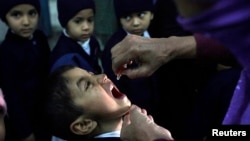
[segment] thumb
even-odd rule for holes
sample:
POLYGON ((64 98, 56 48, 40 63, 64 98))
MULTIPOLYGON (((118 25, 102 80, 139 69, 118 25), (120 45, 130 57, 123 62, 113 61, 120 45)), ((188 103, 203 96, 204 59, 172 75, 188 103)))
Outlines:
POLYGON ((123 127, 129 125, 131 123, 130 119, 130 115, 128 114, 124 116, 122 127, 123 125, 123 127))

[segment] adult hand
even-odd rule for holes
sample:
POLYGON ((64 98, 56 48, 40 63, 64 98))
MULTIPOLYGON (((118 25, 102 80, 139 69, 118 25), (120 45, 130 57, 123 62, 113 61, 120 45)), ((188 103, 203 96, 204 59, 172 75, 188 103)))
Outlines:
POLYGON ((130 78, 147 77, 151 75, 161 66, 174 58, 179 57, 195 56, 196 50, 196 43, 193 36, 179 37, 174 36, 167 38, 147 38, 135 35, 127 35, 122 41, 117 44, 111 49, 112 57, 112 68, 116 75, 118 74, 126 75, 130 78), (128 64, 133 61, 140 65, 135 68, 128 68, 123 64, 128 64))
POLYGON ((162 139, 163 140, 169 141, 173 141, 173 139, 170 132, 166 129, 157 125, 158 124, 154 123, 153 117, 151 115, 147 115, 147 111, 138 107, 134 105, 132 105, 129 114, 124 117, 124 120, 121 131, 121 139, 125 141, 150 141, 162 139))

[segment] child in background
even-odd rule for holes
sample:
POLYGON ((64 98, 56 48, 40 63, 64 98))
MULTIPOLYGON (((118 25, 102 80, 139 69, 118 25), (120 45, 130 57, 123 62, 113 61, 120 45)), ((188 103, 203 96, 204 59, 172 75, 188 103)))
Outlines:
POLYGON ((43 106, 44 87, 44 82, 49 73, 48 63, 50 52, 49 44, 45 35, 43 32, 36 29, 38 23, 40 12, 40 4, 39 0, 0 0, 0 16, 2 21, 4 21, 9 28, 5 37, 5 38, 0 47, 0 84, 5 95, 5 99, 8 107, 8 116, 6 122, 6 141, 45 141, 50 140, 50 136, 46 132, 43 127, 43 113, 41 113, 43 106))
POLYGON ((57 0, 58 18, 60 23, 63 28, 62 34, 60 36, 52 52, 50 60, 50 70, 51 72, 60 66, 65 65, 69 65, 69 64, 77 66, 96 73, 101 73, 102 71, 98 61, 100 51, 100 47, 99 43, 96 38, 92 36, 94 28, 95 4, 93 0, 74 0, 74 2, 67 0, 57 0))
MULTIPOLYGON (((157 93, 155 76, 153 75, 150 77, 146 78, 130 79, 126 76, 122 76, 118 82, 117 79, 112 69, 111 54, 111 48, 116 44, 122 40, 125 36, 129 34, 133 34, 147 38, 150 38, 150 35, 148 31, 148 28, 154 16, 153 12, 154 10, 154 6, 152 0, 114 0, 114 7, 117 19, 120 25, 120 27, 110 38, 107 42, 104 50, 102 56, 102 63, 104 72, 117 86, 122 92, 126 93, 130 100, 137 105, 146 109, 151 115, 154 110, 153 109, 157 100, 157 93)), ((140 64, 133 64, 128 67, 135 67, 140 64)))
MULTIPOLYGON (((49 95, 47 103, 48 123, 53 134, 57 135, 57 136, 67 140, 82 141, 86 140, 91 141, 105 140, 112 141, 121 141, 120 136, 121 129, 123 125, 123 116, 127 114, 131 107, 131 103, 127 96, 120 92, 112 82, 105 74, 94 75, 94 74, 75 66, 62 66, 52 73, 49 79, 48 88, 49 95)), ((156 130, 161 131, 162 139, 168 132, 167 130, 163 130, 153 122, 153 117, 148 116, 146 121, 150 121, 151 125, 156 126, 156 130)), ((147 115, 146 110, 140 110, 143 114, 147 115)), ((133 105, 131 109, 134 109, 133 105)), ((127 119, 125 119, 126 123, 127 119)))

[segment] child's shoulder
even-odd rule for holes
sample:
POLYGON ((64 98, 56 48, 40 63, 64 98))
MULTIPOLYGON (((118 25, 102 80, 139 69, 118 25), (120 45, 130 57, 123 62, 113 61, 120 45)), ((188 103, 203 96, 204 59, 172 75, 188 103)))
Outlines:
POLYGON ((98 40, 98 38, 94 36, 91 36, 90 39, 90 46, 94 46, 95 47, 100 48, 101 42, 102 41, 98 40))
POLYGON ((41 37, 39 36, 46 37, 45 33, 41 30, 39 29, 37 29, 35 30, 33 35, 36 36, 41 37))
POLYGON ((93 35, 90 37, 90 41, 98 42, 98 38, 95 36, 93 35))
POLYGON ((124 39, 124 38, 127 34, 123 29, 119 29, 113 33, 109 38, 105 46, 112 46, 117 43, 124 39))

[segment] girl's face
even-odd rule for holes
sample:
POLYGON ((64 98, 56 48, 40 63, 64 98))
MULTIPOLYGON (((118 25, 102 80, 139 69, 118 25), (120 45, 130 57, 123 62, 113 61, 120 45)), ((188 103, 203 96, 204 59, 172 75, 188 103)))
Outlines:
POLYGON ((71 92, 71 96, 75 104, 83 108, 86 115, 87 116, 97 119, 114 119, 119 118, 128 112, 129 109, 131 105, 131 103, 127 96, 121 93, 111 81, 112 80, 108 79, 106 75, 102 74, 98 75, 94 75, 82 69, 78 68, 75 68, 66 72, 65 72, 63 76, 67 79, 68 83, 68 87, 71 92))
POLYGON ((139 12, 133 13, 127 16, 120 18, 120 22, 122 26, 125 30, 131 34, 133 34, 141 36, 143 33, 143 32, 147 30, 149 26, 151 21, 153 18, 153 13, 149 11, 142 11, 144 12, 139 12))
POLYGON ((36 30, 39 18, 38 12, 34 6, 27 4, 22 4, 15 6, 11 9, 10 9, 6 15, 6 20, 9 27, 14 33, 24 38, 30 38, 35 30, 36 30))
POLYGON ((71 18, 67 24, 67 27, 66 27, 68 35, 73 39, 77 41, 79 41, 83 42, 89 39, 92 34, 93 34, 94 26, 94 13, 93 9, 85 9, 78 12, 72 19, 71 18))

